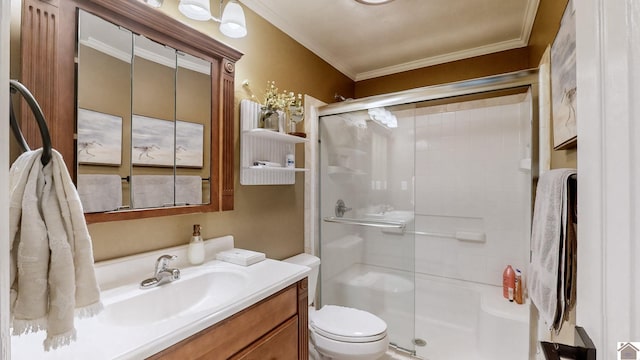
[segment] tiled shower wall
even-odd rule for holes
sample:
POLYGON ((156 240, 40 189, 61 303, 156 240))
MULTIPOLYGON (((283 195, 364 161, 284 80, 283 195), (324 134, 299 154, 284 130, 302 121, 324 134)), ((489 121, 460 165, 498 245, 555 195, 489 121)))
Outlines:
MULTIPOLYGON (((394 131, 389 143, 388 165, 389 201, 396 209, 405 209, 412 197, 415 214, 415 272, 420 273, 496 285, 501 285, 502 272, 507 263, 526 272, 525 265, 528 261, 529 245, 531 182, 530 164, 531 152, 531 98, 521 94, 506 97, 399 111, 395 113, 400 124, 398 131, 394 131), (457 232, 484 234, 485 242, 464 241, 452 237, 457 232), (415 179, 406 178, 406 174, 411 174, 415 164, 415 179)), ((401 242, 411 242, 410 234, 401 236, 379 233, 368 237, 365 247, 364 263, 395 268, 403 268, 408 254, 396 246, 401 242)))

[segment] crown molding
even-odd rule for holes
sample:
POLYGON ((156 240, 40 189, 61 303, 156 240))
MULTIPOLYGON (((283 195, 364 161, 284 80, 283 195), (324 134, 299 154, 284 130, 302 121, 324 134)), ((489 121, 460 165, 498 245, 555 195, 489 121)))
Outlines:
POLYGON ((419 69, 425 67, 437 65, 478 56, 509 50, 526 46, 527 44, 520 39, 517 39, 474 48, 421 59, 396 65, 381 68, 356 74, 355 81, 360 81, 407 71, 419 69))
POLYGON ((86 39, 80 39, 80 44, 88 47, 127 63, 131 63, 131 54, 127 52, 107 44, 93 37, 89 37, 86 39))
MULTIPOLYGON (((100 41, 93 37, 87 37, 89 38, 80 40, 81 44, 124 62, 131 63, 131 54, 127 52, 100 41)), ((135 55, 150 61, 172 68, 176 68, 175 62, 169 58, 159 55, 153 52, 136 46, 135 49, 135 55)), ((210 75, 210 67, 199 64, 185 59, 180 55, 177 59, 178 66, 184 68, 197 72, 210 75)))
POLYGON ((369 79, 417 69, 487 54, 524 47, 528 44, 540 0, 528 0, 521 29, 519 38, 466 50, 424 58, 404 63, 361 72, 357 72, 353 67, 341 60, 339 54, 335 54, 324 47, 320 46, 304 35, 298 33, 285 17, 271 10, 264 0, 240 0, 243 4, 328 63, 336 69, 356 82, 369 79))

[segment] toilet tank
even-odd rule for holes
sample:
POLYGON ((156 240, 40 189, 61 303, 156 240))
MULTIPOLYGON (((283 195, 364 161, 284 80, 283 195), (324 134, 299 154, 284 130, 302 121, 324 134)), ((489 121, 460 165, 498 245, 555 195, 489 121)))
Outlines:
POLYGON ((319 273, 320 259, 317 257, 309 254, 304 253, 282 260, 285 262, 306 266, 311 268, 311 271, 308 277, 308 302, 310 306, 314 302, 317 285, 318 275, 319 273))

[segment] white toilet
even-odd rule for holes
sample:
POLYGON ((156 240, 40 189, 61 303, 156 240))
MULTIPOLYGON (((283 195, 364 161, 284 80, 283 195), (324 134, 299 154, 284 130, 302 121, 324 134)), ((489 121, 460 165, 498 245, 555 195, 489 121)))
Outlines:
POLYGON ((380 318, 368 312, 352 308, 332 305, 326 305, 317 311, 313 305, 319 272, 320 258, 307 254, 300 254, 282 261, 310 267, 311 271, 308 279, 309 299, 309 336, 311 344, 323 359, 348 360, 373 360, 382 357, 387 350, 389 342, 387 334, 387 324, 380 318))

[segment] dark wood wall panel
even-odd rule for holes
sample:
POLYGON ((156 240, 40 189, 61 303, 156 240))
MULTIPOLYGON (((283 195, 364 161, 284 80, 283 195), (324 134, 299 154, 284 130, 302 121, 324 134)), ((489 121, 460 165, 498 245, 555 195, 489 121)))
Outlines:
POLYGON ((222 210, 233 210, 234 205, 233 201, 234 197, 234 133, 234 74, 235 66, 233 62, 226 60, 222 62, 224 63, 222 98, 223 103, 222 126, 223 135, 222 164, 222 210))
MULTIPOLYGON (((58 146, 56 139, 60 136, 60 129, 58 121, 56 94, 57 82, 57 66, 58 18, 59 10, 57 5, 36 0, 24 0, 22 9, 21 58, 29 61, 22 61, 20 81, 27 87, 34 96, 42 109, 48 126, 54 148, 58 146)), ((22 101, 20 125, 25 138, 32 149, 42 147, 42 142, 38 126, 31 110, 26 102, 22 101)))
POLYGON ((296 283, 298 284, 298 322, 299 320, 298 329, 298 359, 309 359, 309 345, 308 322, 308 277, 296 283))

